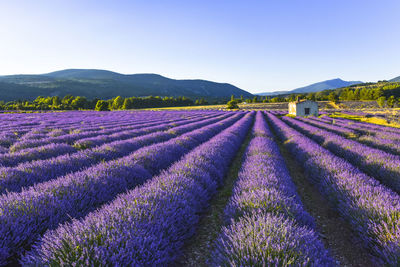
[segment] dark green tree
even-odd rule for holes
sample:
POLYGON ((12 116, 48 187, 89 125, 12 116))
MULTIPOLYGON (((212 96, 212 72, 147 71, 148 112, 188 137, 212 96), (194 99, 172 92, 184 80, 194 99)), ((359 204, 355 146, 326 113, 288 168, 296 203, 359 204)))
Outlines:
POLYGON ((331 92, 328 96, 328 100, 334 102, 335 104, 338 100, 338 96, 333 92, 331 92))
POLYGON ((120 97, 122 96, 117 96, 113 101, 111 107, 112 110, 118 110, 122 108, 124 102, 124 98, 120 97))
POLYGON ((383 96, 382 96, 378 98, 377 101, 378 104, 381 108, 385 106, 385 102, 386 98, 383 96))
POLYGON ((387 99, 387 105, 389 108, 393 108, 395 103, 395 98, 393 95, 391 96, 387 99))
POLYGON ((230 109, 239 109, 239 107, 236 100, 229 100, 231 101, 227 102, 227 107, 225 108, 230 109))
POLYGON ((71 106, 74 109, 84 109, 86 105, 87 101, 85 97, 77 96, 73 101, 72 99, 71 106))
POLYGON ((98 100, 100 101, 97 101, 95 109, 97 111, 107 111, 109 110, 107 101, 102 100, 98 100))
POLYGON ((52 100, 52 106, 57 106, 61 105, 61 100, 59 96, 54 96, 52 100))

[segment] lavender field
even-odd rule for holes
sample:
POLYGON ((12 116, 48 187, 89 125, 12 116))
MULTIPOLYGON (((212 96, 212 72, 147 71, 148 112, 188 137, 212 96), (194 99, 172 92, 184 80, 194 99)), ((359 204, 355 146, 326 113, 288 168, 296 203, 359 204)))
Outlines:
POLYGON ((49 113, 0 114, 0 265, 45 266, 364 266, 400 266, 400 129, 327 116, 303 118, 293 118, 280 111, 132 111, 98 112, 85 111, 49 113), (331 211, 330 220, 340 222, 348 232, 349 238, 334 233, 321 222, 325 215, 318 213, 323 209, 331 211), (320 202, 304 193, 303 183, 321 197, 320 202), (354 247, 353 256, 340 252, 350 247, 354 247), (347 245, 336 242, 334 238, 350 240, 347 245))

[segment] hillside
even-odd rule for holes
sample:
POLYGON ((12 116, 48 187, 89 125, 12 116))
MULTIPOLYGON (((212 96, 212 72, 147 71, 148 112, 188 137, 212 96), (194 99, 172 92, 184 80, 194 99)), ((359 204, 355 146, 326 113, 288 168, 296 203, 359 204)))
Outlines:
POLYGON ((193 99, 203 97, 210 100, 226 99, 233 95, 236 97, 252 97, 253 95, 246 91, 227 83, 218 83, 205 80, 179 80, 171 79, 155 74, 136 74, 126 75, 105 70, 77 69, 68 69, 40 75, 18 75, 0 76, 0 100, 8 101, 20 99, 24 99, 31 100, 40 95, 47 96, 58 96, 62 97, 68 94, 84 96, 90 99, 96 98, 107 99, 120 95, 124 97, 139 96, 185 96, 193 99))
POLYGON ((302 87, 288 91, 279 91, 267 93, 260 93, 259 95, 271 96, 272 95, 279 95, 297 93, 304 93, 317 92, 330 89, 334 89, 349 86, 354 84, 363 83, 360 81, 345 81, 341 79, 337 78, 336 79, 328 80, 316 83, 303 87, 302 87))
POLYGON ((397 77, 390 80, 388 81, 391 82, 400 82, 400 76, 397 77))

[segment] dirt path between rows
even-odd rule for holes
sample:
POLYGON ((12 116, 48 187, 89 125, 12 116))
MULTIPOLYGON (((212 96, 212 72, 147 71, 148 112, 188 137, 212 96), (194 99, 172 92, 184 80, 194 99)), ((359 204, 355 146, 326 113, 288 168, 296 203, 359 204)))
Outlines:
POLYGON ((234 185, 238 177, 238 173, 241 167, 244 154, 247 147, 253 136, 251 127, 244 141, 231 164, 227 175, 225 176, 224 185, 218 190, 216 195, 211 199, 209 207, 201 216, 196 233, 184 246, 183 255, 173 266, 208 266, 207 263, 214 242, 218 236, 223 225, 223 220, 224 210, 231 196, 234 185))
POLYGON ((379 266, 374 263, 373 258, 359 242, 354 234, 351 230, 351 226, 340 217, 339 213, 332 208, 328 202, 313 184, 309 182, 303 169, 293 158, 288 150, 276 139, 280 149, 281 153, 284 158, 290 174, 300 196, 305 209, 310 213, 315 220, 317 225, 317 229, 320 234, 326 248, 330 250, 333 256, 336 260, 339 266, 358 266, 362 267, 375 266, 379 266))

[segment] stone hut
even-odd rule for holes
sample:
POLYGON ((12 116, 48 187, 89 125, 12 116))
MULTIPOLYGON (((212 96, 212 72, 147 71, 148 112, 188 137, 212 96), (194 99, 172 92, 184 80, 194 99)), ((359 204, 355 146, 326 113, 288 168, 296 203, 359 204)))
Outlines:
POLYGON ((314 101, 308 100, 299 100, 301 101, 297 101, 291 102, 289 104, 289 114, 297 116, 302 116, 302 117, 311 115, 318 116, 318 103, 314 101))

